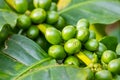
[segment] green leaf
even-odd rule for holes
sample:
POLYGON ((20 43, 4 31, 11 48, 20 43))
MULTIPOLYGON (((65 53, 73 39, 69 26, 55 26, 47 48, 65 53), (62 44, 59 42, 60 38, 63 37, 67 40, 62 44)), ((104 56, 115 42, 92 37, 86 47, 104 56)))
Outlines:
POLYGON ((106 46, 108 50, 112 50, 115 51, 116 49, 116 47, 118 43, 117 38, 113 36, 107 36, 103 37, 100 41, 102 43, 106 46))
POLYGON ((5 49, 4 47, 3 52, 0 52, 0 80, 39 80, 37 79, 44 80, 62 80, 92 80, 93 76, 93 72, 88 68, 85 69, 74 66, 66 65, 58 65, 54 59, 49 58, 49 57, 46 52, 43 51, 40 46, 39 46, 33 41, 25 37, 26 36, 18 35, 14 34, 13 36, 9 37, 9 38, 6 42, 5 49))
POLYGON ((47 53, 38 45, 36 43, 29 39, 24 36, 20 35, 15 35, 11 36, 8 40, 7 42, 6 40, 6 44, 4 49, 3 52, 10 56, 14 58, 18 61, 25 65, 30 65, 35 62, 46 58, 47 57, 48 57, 47 53))
POLYGON ((70 6, 67 7, 59 12, 59 14, 63 16, 66 20, 68 23, 69 24, 73 24, 75 25, 79 19, 84 18, 88 19, 89 20, 91 24, 97 23, 108 24, 115 22, 120 19, 120 11, 119 13, 120 9, 120 3, 119 1, 111 0, 89 0, 81 2, 77 2, 80 0, 75 0, 74 3, 71 2, 70 6))
POLYGON ((5 0, 0 0, 0 9, 6 9, 10 10, 9 6, 5 3, 5 0))
POLYGON ((24 74, 28 71, 35 68, 39 67, 40 68, 46 66, 50 65, 48 66, 56 64, 56 61, 49 58, 47 58, 43 60, 41 60, 36 63, 33 63, 35 64, 28 66, 30 65, 25 65, 15 59, 11 57, 6 55, 5 53, 1 52, 0 53, 0 73, 1 77, 0 75, 0 80, 14 80, 24 74))
POLYGON ((21 74, 21 70, 22 71, 28 66, 23 65, 23 64, 16 61, 15 59, 8 56, 1 52, 0 53, 0 73, 1 77, 0 75, 0 80, 11 80, 12 77, 18 75, 20 72, 21 74))
POLYGON ((116 48, 116 52, 119 56, 120 54, 120 43, 119 43, 116 48))
POLYGON ((67 6, 75 5, 73 4, 84 2, 89 0, 71 0, 70 4, 67 6))
POLYGON ((6 42, 5 49, 4 47, 3 52, 0 52, 0 73, 1 77, 0 75, 0 80, 13 80, 18 77, 24 74, 28 71, 34 68, 40 67, 38 68, 40 68, 44 66, 48 66, 51 65, 56 64, 56 61, 50 58, 49 57, 46 52, 44 52, 42 48, 39 46, 33 41, 29 39, 24 36, 20 35, 14 35, 10 37, 9 38, 6 42))
POLYGON ((4 25, 9 24, 13 29, 15 27, 17 19, 17 15, 11 11, 0 9, 0 32, 4 26, 4 25))
POLYGON ((41 69, 42 68, 35 70, 34 70, 31 72, 29 72, 26 74, 17 79, 18 80, 40 80, 38 79, 43 80, 92 80, 93 77, 91 73, 92 72, 89 68, 90 72, 88 72, 88 70, 82 68, 74 67, 76 66, 71 66, 67 65, 69 66, 65 65, 57 65, 55 66, 48 66, 41 69))

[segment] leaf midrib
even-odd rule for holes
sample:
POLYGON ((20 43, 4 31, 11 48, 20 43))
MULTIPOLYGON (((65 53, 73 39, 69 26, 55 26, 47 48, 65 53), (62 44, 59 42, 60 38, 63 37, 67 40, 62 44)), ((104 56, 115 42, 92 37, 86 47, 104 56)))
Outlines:
MULTIPOLYGON (((36 66, 46 61, 51 60, 51 58, 47 58, 42 60, 41 60, 35 63, 26 69, 17 76, 12 79, 15 80, 19 80, 19 78, 25 74, 30 70, 36 66)), ((44 66, 43 68, 45 68, 44 66)))
MULTIPOLYGON (((94 2, 97 2, 97 0, 91 0, 91 1, 80 2, 82 3, 75 4, 69 7, 69 6, 64 9, 60 11, 59 11, 59 14, 61 14, 68 11, 77 8, 77 7, 83 6, 83 5, 87 5, 94 2)), ((103 1, 107 1, 107 0, 103 0, 103 1)), ((106 9, 106 8, 102 7, 103 8, 106 9)), ((109 1, 112 1, 112 0, 109 1)), ((101 6, 100 6, 101 7, 101 6)))
MULTIPOLYGON (((65 65, 61 64, 63 65, 56 64, 56 65, 45 66, 45 67, 34 69, 35 70, 31 73, 28 73, 24 75, 21 76, 24 77, 31 74, 36 72, 39 71, 50 68, 59 67, 67 67, 68 66, 69 68, 70 65, 65 65)), ((76 66, 72 65, 70 66, 75 68, 78 69, 83 69, 76 66)), ((21 80, 21 77, 18 78, 14 80, 21 80)), ((49 73, 51 74, 50 71, 49 73)), ((65 72, 67 73, 67 71, 65 72)), ((67 75, 68 75, 69 74, 67 74, 67 75)), ((51 75, 50 74, 50 76, 51 76, 51 75)), ((51 79, 51 78, 50 77, 50 79, 51 79)))

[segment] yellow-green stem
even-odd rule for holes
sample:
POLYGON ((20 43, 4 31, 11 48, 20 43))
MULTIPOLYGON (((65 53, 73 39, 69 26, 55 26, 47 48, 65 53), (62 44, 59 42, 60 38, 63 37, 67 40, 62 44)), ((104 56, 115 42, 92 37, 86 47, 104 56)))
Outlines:
POLYGON ((92 59, 91 61, 83 52, 78 52, 80 53, 76 54, 78 58, 84 62, 87 66, 92 63, 92 59))
POLYGON ((40 24, 37 26, 41 32, 45 35, 46 29, 49 27, 53 27, 51 25, 45 24, 40 24))

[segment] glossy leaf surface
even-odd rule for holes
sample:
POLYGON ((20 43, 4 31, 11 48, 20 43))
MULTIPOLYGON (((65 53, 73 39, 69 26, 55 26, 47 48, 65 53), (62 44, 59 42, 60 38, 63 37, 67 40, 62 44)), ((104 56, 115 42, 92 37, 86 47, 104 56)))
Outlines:
POLYGON ((82 2, 78 0, 72 1, 74 0, 72 0, 70 6, 67 7, 59 12, 60 16, 61 15, 67 20, 68 24, 76 24, 77 21, 82 18, 85 18, 89 20, 91 24, 97 23, 108 24, 112 23, 120 19, 120 11, 119 13, 120 9, 120 3, 119 1, 111 0, 92 0, 82 1, 82 2))

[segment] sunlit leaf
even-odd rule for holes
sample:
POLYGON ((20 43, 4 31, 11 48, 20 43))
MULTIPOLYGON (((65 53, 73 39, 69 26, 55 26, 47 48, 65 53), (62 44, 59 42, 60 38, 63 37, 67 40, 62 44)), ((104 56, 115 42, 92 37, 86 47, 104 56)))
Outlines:
POLYGON ((75 0, 73 4, 72 2, 71 5, 64 9, 59 12, 59 14, 63 16, 69 24, 73 24, 75 25, 77 21, 81 18, 85 18, 89 20, 91 24, 97 23, 108 24, 112 23, 120 19, 120 11, 119 13, 120 9, 120 3, 119 1, 111 0, 89 0, 81 2, 77 2, 80 0, 75 0))

